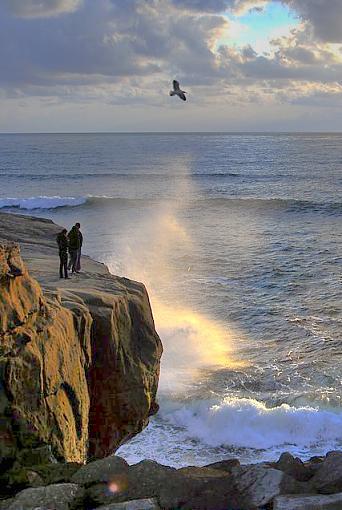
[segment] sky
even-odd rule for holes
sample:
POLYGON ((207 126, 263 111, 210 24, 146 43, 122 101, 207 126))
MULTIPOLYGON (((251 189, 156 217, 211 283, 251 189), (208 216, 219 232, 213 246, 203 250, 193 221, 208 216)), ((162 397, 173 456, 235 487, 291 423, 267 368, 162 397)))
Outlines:
POLYGON ((342 0, 0 0, 0 132, 91 132, 202 131, 342 131, 342 0), (188 93, 187 103, 168 95, 174 77, 188 93))

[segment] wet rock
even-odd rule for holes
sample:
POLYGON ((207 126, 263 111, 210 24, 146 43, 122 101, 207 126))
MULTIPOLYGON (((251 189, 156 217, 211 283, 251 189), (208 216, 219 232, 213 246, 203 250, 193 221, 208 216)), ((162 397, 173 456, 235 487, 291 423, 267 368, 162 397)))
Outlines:
POLYGON ((36 510, 39 508, 53 510, 71 510, 79 507, 82 503, 84 495, 84 490, 75 484, 58 484, 45 487, 26 489, 17 494, 9 506, 7 510, 36 510))
POLYGON ((128 463, 123 459, 116 456, 110 456, 103 459, 95 461, 83 466, 72 475, 70 482, 83 485, 89 485, 103 482, 110 483, 115 483, 115 481, 127 477, 128 469, 128 463))
POLYGON ((326 494, 330 494, 335 493, 342 492, 342 452, 338 451, 334 451, 328 453, 325 459, 321 464, 313 478, 310 481, 315 488, 319 493, 326 494))
POLYGON ((233 469, 231 474, 234 480, 236 487, 239 492, 250 505, 252 508, 266 505, 270 503, 276 496, 284 494, 295 494, 307 492, 307 487, 305 483, 298 482, 294 479, 281 471, 263 464, 237 467, 233 469))
POLYGON ((244 505, 244 499, 240 495, 232 481, 229 473, 215 469, 191 467, 178 470, 150 461, 143 461, 135 465, 129 467, 126 485, 111 488, 109 484, 97 484, 90 487, 86 490, 87 501, 95 506, 102 505, 108 505, 129 500, 153 498, 157 499, 158 503, 163 510, 179 509, 218 510, 222 509, 249 508, 248 504, 244 505))
POLYGON ((104 483, 93 485, 86 490, 87 498, 94 506, 111 504, 128 500, 153 498, 158 496, 165 485, 176 484, 181 478, 176 469, 158 464, 156 461, 145 460, 128 468, 127 474, 118 480, 112 486, 108 483, 104 483))
POLYGON ((221 461, 209 464, 205 466, 205 467, 213 469, 217 469, 222 471, 231 472, 232 469, 241 465, 238 459, 229 459, 227 460, 221 461))
POLYGON ((175 480, 175 483, 164 486, 161 491, 159 497, 159 502, 161 507, 169 510, 177 508, 183 510, 246 510, 250 508, 249 504, 238 490, 232 478, 228 472, 218 470, 206 467, 199 468, 195 467, 191 467, 178 470, 178 475, 181 475, 181 480, 175 480))
POLYGON ((323 495, 283 496, 276 497, 273 504, 273 510, 342 510, 342 493, 331 495, 323 495))
POLYGON ((298 458, 294 458, 290 453, 284 452, 276 463, 273 464, 273 467, 293 477, 295 480, 303 482, 308 481, 313 475, 312 471, 306 467, 302 461, 298 458))

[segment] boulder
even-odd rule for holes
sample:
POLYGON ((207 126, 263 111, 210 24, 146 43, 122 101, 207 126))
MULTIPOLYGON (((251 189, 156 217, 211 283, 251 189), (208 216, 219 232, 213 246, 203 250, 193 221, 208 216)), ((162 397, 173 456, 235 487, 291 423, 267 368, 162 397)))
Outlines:
POLYGON ((96 510, 160 510, 160 507, 157 502, 153 497, 149 499, 145 499, 133 500, 125 502, 119 503, 114 503, 110 505, 98 507, 96 510))
POLYGON ((294 458, 290 453, 284 451, 281 455, 278 461, 272 465, 273 467, 293 477, 295 480, 303 482, 307 481, 313 476, 313 472, 298 458, 294 458))
POLYGON ((232 469, 241 465, 238 459, 228 459, 226 460, 220 461, 206 465, 204 467, 212 469, 217 469, 221 471, 231 472, 232 469))
POLYGON ((161 490, 159 496, 159 502, 161 507, 169 510, 176 508, 182 510, 249 510, 251 507, 237 488, 232 478, 228 472, 206 467, 191 467, 178 470, 178 476, 181 475, 181 479, 166 485, 161 490))
POLYGON ((95 461, 83 466, 71 476, 72 483, 83 485, 89 485, 103 482, 108 483, 114 483, 117 479, 127 478, 128 468, 127 462, 122 458, 115 456, 108 456, 110 457, 95 461))
POLYGON ((86 490, 87 499, 95 506, 113 504, 111 503, 122 502, 129 500, 154 498, 158 496, 165 485, 176 485, 181 478, 176 469, 158 464, 157 462, 146 460, 128 467, 127 476, 119 480, 119 482, 111 486, 107 483, 101 483, 93 485, 86 490))
POLYGON ((320 464, 318 469, 316 473, 310 481, 315 489, 320 493, 325 494, 330 494, 335 493, 342 492, 342 452, 338 451, 334 451, 328 453, 324 461, 320 464))
POLYGON ((276 496, 284 494, 295 494, 308 492, 306 483, 298 482, 293 478, 279 470, 268 466, 264 464, 256 464, 237 467, 232 470, 231 475, 233 478, 237 489, 246 502, 253 508, 269 504, 276 496))
POLYGON ((284 496, 280 496, 275 498, 273 504, 273 510, 342 510, 342 493, 338 494, 330 495, 306 495, 294 496, 290 495, 284 496))
POLYGON ((41 508, 45 510, 71 510, 81 506, 84 496, 84 490, 75 484, 57 484, 44 487, 26 489, 17 494, 10 504, 7 510, 37 510, 37 508, 41 508))
POLYGON ((155 498, 163 510, 173 509, 208 510, 246 509, 250 508, 240 495, 232 481, 229 473, 215 469, 194 467, 184 468, 179 470, 161 465, 153 461, 144 461, 129 467, 126 486, 118 484, 111 488, 109 484, 97 484, 88 488, 86 492, 87 501, 95 507, 99 505, 109 505, 119 502, 141 499, 155 498))
POLYGON ((82 465, 75 463, 59 463, 55 464, 33 466, 34 471, 39 474, 43 481, 43 485, 57 484, 64 482, 71 482, 71 479, 75 472, 79 470, 82 465))
POLYGON ((26 449, 22 450, 18 453, 17 460, 22 466, 44 465, 47 464, 56 464, 57 460, 53 454, 50 445, 45 445, 40 447, 32 449, 26 449))

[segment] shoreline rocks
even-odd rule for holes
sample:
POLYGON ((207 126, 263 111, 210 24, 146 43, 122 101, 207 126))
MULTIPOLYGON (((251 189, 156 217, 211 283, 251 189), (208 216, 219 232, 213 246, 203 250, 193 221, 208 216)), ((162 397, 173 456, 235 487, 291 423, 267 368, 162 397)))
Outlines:
MULTIPOLYGON (((334 481, 338 480, 341 474, 340 463, 342 459, 342 452, 330 452, 318 462, 316 457, 302 464, 313 475, 304 482, 300 480, 302 474, 296 469, 298 460, 286 453, 275 463, 262 463, 242 466, 237 459, 222 461, 222 466, 227 466, 227 470, 218 469, 218 465, 199 467, 192 466, 178 469, 162 465, 150 460, 145 460, 133 465, 128 465, 124 459, 114 455, 81 466, 51 462, 44 465, 30 466, 31 479, 26 479, 26 487, 19 486, 17 491, 12 490, 11 497, 0 501, 0 510, 33 510, 39 508, 46 510, 232 510, 342 510, 342 487, 338 484, 331 486, 331 461, 338 467, 338 472, 334 472, 334 481), (324 491, 328 485, 331 492, 325 495, 317 485, 318 479, 324 491), (286 455, 286 472, 280 468, 284 468, 284 455, 286 455), (294 467, 289 470, 289 462, 294 467)), ((33 450, 32 458, 36 457, 33 450)))

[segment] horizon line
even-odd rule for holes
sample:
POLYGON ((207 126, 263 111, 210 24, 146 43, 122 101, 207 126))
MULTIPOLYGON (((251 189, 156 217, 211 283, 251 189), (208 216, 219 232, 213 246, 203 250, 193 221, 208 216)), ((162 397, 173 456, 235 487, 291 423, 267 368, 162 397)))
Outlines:
POLYGON ((342 130, 330 131, 315 130, 309 131, 305 130, 295 131, 296 130, 288 131, 274 131, 268 130, 262 131, 220 131, 44 131, 46 132, 41 131, 23 132, 25 131, 4 132, 0 131, 0 135, 56 135, 92 135, 99 134, 122 135, 186 135, 203 134, 207 135, 224 134, 241 135, 239 134, 265 135, 269 134, 273 135, 280 134, 342 134, 342 130))

